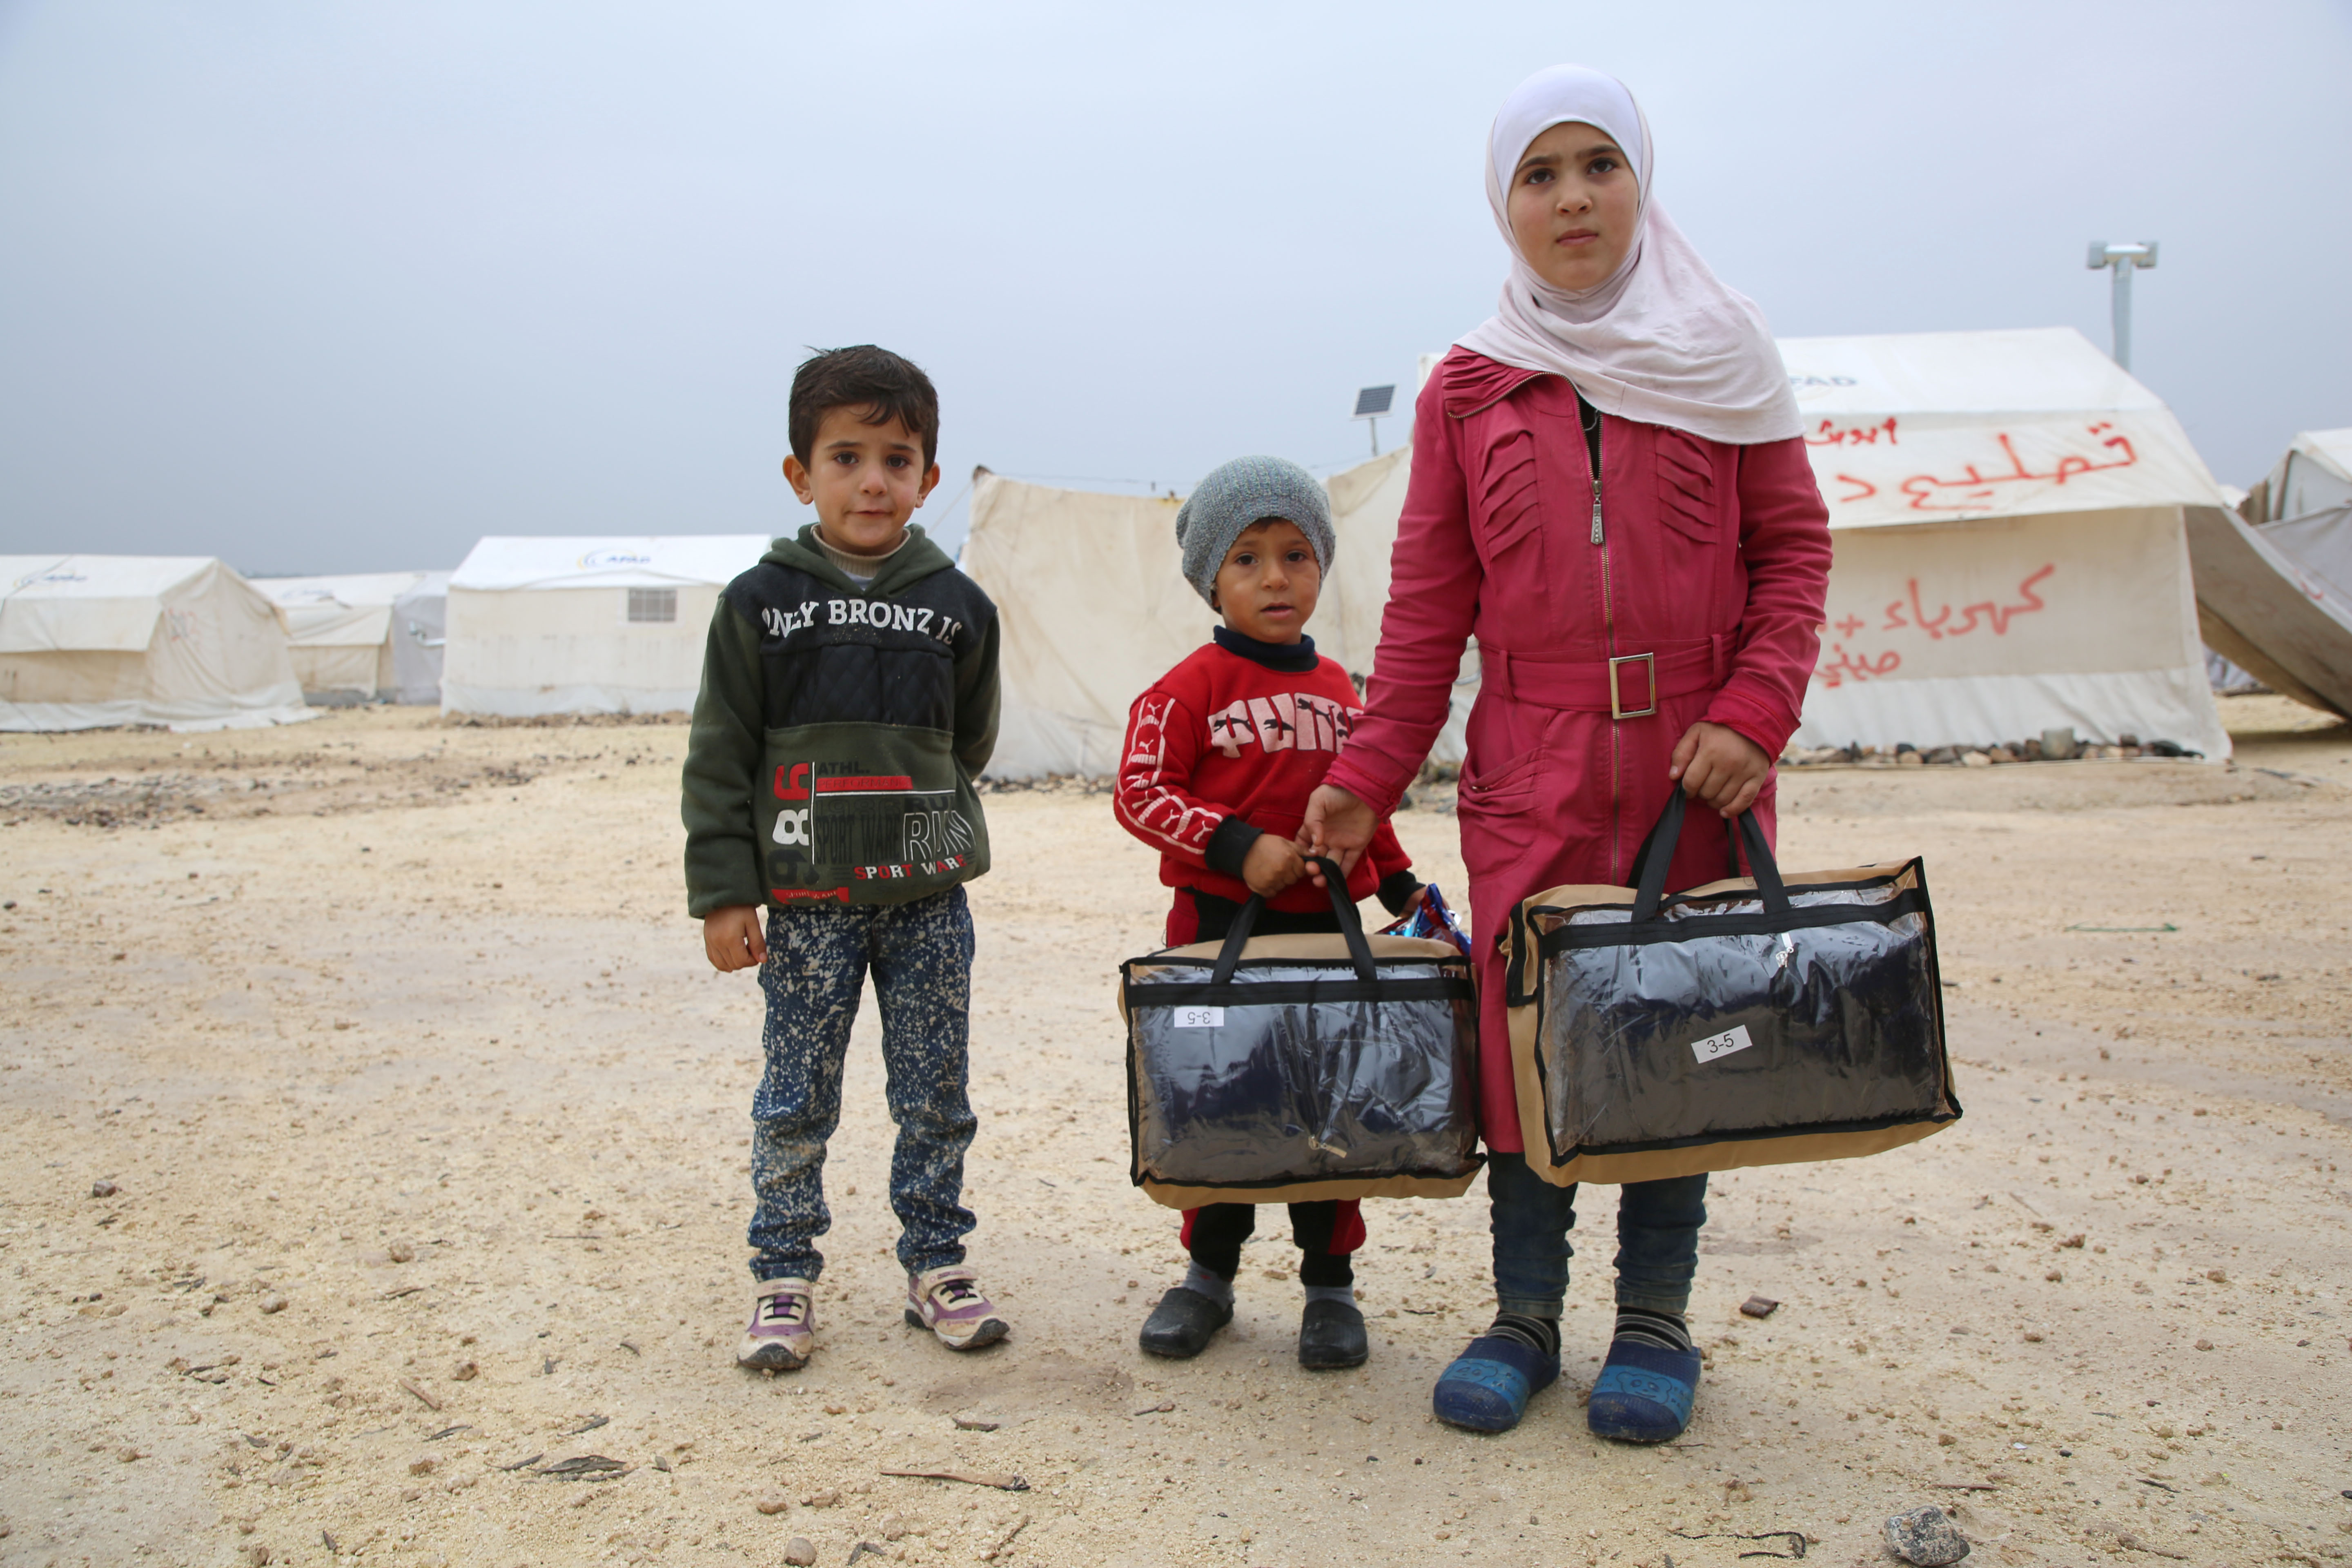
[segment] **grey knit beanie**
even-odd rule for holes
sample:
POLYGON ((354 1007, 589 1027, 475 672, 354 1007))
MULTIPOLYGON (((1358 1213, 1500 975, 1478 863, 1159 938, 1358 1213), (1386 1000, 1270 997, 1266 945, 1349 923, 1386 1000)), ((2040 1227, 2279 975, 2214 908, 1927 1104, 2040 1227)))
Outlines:
POLYGON ((1280 518, 1298 526, 1315 552, 1320 568, 1328 574, 1336 545, 1328 497, 1322 486, 1301 467, 1280 458, 1260 456, 1236 458, 1217 468, 1199 483, 1181 508, 1175 524, 1184 575, 1205 602, 1212 599, 1216 574, 1234 542, 1249 526, 1267 518, 1280 518))

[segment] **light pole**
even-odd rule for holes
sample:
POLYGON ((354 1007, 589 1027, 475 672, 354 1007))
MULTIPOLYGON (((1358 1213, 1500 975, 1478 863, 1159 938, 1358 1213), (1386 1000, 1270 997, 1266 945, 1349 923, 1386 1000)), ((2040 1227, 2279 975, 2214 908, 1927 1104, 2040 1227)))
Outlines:
POLYGON ((2109 243, 2096 240, 2089 245, 2087 266, 2093 269, 2112 268, 2112 359, 2127 373, 2130 368, 2130 332, 2131 274, 2137 269, 2154 268, 2158 259, 2158 241, 2109 243))

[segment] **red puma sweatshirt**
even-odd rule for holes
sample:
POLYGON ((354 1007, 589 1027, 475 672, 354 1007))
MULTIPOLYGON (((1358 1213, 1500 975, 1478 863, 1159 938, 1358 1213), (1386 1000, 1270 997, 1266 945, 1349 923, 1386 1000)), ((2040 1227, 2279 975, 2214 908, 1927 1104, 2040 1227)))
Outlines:
MULTIPOLYGON (((1341 666, 1315 653, 1311 637, 1295 645, 1267 644, 1219 626, 1213 641, 1177 665, 1139 698, 1131 708, 1113 805, 1121 826, 1161 853, 1161 883, 1240 902, 1251 895, 1241 877, 1244 858, 1261 832, 1294 838, 1311 795, 1362 711, 1359 696, 1341 666)), ((1417 887, 1406 855, 1385 817, 1349 879, 1349 894, 1358 900, 1377 892, 1392 912, 1400 910, 1417 887)), ((1328 910, 1328 895, 1308 879, 1267 901, 1270 910, 1297 912, 1328 910)))

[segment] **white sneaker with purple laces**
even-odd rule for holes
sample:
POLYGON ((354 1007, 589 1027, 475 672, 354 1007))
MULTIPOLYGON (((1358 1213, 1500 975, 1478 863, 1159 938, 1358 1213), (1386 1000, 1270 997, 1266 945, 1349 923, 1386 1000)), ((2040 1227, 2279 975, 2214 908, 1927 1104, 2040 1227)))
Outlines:
POLYGON ((761 1281, 756 1288, 751 1320, 740 1342, 736 1361, 740 1368, 769 1371, 795 1371, 806 1363, 814 1351, 814 1308, 812 1282, 803 1278, 787 1278, 761 1281))
POLYGON ((966 1351, 992 1344, 1004 1338, 1010 1327, 978 1287, 975 1272, 959 1264, 909 1275, 905 1319, 909 1327, 928 1328, 950 1350, 966 1351))

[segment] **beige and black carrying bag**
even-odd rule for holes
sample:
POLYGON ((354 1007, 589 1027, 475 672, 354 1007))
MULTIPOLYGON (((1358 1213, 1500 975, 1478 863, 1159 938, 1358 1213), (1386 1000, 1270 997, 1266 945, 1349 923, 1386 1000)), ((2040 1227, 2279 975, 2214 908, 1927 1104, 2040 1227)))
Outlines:
POLYGON ((1471 964, 1450 942, 1364 933, 1336 864, 1323 862, 1340 932, 1250 937, 1263 901, 1253 897, 1237 915, 1225 941, 1160 951, 1123 963, 1118 1005, 1127 1026, 1132 1181, 1156 1201, 1171 1207, 1368 1197, 1454 1197, 1465 1192, 1484 1163, 1476 1149, 1476 1002, 1471 964))
POLYGON ((1516 909, 1505 941, 1513 1066, 1528 1162, 1550 1183, 1627 1183, 1751 1166, 1872 1154, 1925 1138, 1960 1117, 1947 1057, 1933 921, 1922 861, 1782 876, 1751 816, 1737 820, 1752 873, 1664 897, 1665 872, 1685 819, 1684 794, 1675 790, 1634 865, 1635 887, 1562 886, 1534 895, 1516 909))

